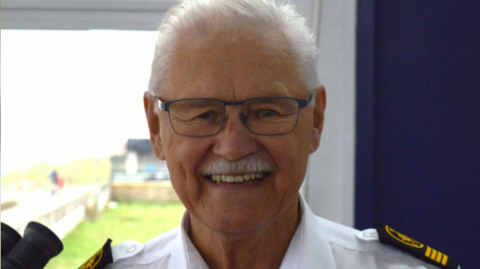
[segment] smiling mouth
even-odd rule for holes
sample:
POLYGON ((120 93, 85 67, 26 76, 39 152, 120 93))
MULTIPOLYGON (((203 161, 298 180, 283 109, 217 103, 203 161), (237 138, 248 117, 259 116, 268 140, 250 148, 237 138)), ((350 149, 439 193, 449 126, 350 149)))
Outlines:
POLYGON ((206 177, 212 181, 213 182, 219 184, 233 184, 248 183, 252 183, 260 181, 265 178, 270 174, 268 173, 248 173, 250 174, 236 175, 227 175, 223 174, 219 175, 207 175, 206 177))

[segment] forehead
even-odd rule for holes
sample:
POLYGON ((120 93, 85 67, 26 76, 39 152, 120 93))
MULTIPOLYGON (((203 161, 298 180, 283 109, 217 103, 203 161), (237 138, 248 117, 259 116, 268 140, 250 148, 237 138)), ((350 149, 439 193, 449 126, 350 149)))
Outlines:
POLYGON ((281 35, 270 33, 266 35, 258 31, 242 31, 234 34, 225 32, 210 36, 189 36, 180 38, 175 49, 168 74, 170 87, 162 90, 161 96, 167 100, 187 98, 215 98, 227 100, 240 100, 264 96, 278 96, 305 97, 308 90, 299 73, 295 59, 281 35))

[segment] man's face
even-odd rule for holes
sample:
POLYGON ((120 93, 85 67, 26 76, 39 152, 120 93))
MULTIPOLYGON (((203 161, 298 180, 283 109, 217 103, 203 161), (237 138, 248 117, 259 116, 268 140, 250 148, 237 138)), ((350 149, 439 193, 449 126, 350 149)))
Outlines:
MULTIPOLYGON (((146 98, 146 107, 153 146, 158 157, 167 161, 173 186, 192 217, 211 228, 226 232, 250 231, 273 222, 288 212, 297 212, 298 192, 304 178, 309 154, 318 147, 323 121, 323 112, 325 104, 325 94, 323 88, 319 88, 315 107, 311 106, 301 109, 297 125, 294 131, 288 134, 273 136, 263 136, 250 133, 242 119, 242 106, 226 106, 226 121, 222 129, 218 134, 208 137, 187 137, 176 134, 171 126, 167 112, 163 112, 154 107, 154 100, 146 98), (214 183, 209 176, 204 176, 205 169, 214 163, 221 161, 235 162, 252 156, 261 159, 273 168, 263 179, 248 183, 220 184, 214 183)), ((295 67, 292 56, 282 45, 270 46, 263 41, 262 35, 253 32, 233 42, 217 37, 205 40, 200 43, 196 40, 185 40, 177 47, 169 74, 171 87, 163 89, 157 94, 164 102, 187 98, 213 98, 228 101, 238 101, 251 98, 276 96, 300 98, 306 98, 310 89, 303 83, 295 67)), ((242 171, 242 176, 250 171, 242 171)))

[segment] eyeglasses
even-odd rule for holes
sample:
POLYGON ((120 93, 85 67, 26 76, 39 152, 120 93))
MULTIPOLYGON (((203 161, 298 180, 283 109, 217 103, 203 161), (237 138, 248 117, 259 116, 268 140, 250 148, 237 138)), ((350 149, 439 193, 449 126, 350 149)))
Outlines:
POLYGON ((301 99, 286 97, 268 97, 254 98, 236 102, 231 102, 215 99, 202 98, 182 99, 167 102, 163 102, 157 97, 153 95, 158 101, 158 106, 161 110, 169 113, 170 121, 174 131, 180 135, 194 137, 212 136, 220 132, 225 121, 226 115, 225 105, 241 105, 243 110, 243 118, 246 125, 251 133, 259 135, 282 135, 293 131, 296 127, 298 120, 300 110, 308 105, 313 100, 313 93, 312 91, 306 99, 301 99))

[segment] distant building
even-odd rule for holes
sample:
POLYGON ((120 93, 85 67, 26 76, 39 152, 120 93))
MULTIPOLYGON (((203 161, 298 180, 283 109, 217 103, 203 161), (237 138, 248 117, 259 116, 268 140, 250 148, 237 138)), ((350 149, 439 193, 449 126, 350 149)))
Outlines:
POLYGON ((162 161, 157 158, 154 153, 149 139, 129 139, 127 142, 124 153, 113 156, 110 158, 111 164, 111 180, 116 182, 133 181, 160 180, 168 180, 170 179, 167 167, 165 161, 162 161))

